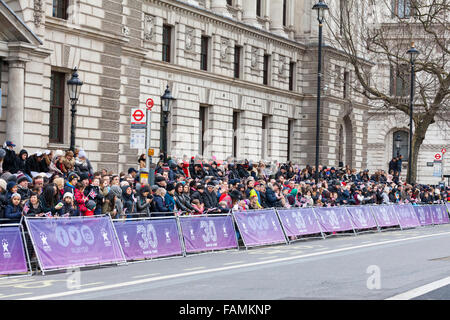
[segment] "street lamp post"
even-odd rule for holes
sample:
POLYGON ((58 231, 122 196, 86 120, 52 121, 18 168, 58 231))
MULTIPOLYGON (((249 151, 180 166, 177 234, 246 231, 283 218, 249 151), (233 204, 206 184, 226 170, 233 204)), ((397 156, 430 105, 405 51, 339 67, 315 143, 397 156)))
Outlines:
POLYGON ((315 182, 317 185, 319 178, 319 164, 320 130, 320 113, 321 91, 322 67, 322 30, 325 13, 329 8, 327 4, 321 0, 314 5, 312 9, 317 11, 317 17, 319 24, 319 35, 318 58, 318 73, 317 96, 317 107, 316 130, 316 154, 315 165, 316 169, 315 176, 315 182))
POLYGON ((74 67, 71 79, 70 78, 67 82, 68 91, 70 100, 71 108, 71 127, 70 146, 70 150, 73 151, 75 150, 75 125, 76 105, 79 98, 81 87, 84 83, 78 78, 77 67, 74 67))
POLYGON ((171 103, 176 100, 176 99, 172 97, 171 93, 168 84, 164 93, 161 97, 161 104, 163 115, 163 129, 162 150, 164 157, 164 163, 167 163, 167 130, 169 119, 168 119, 170 111, 171 103))
POLYGON ((409 134, 409 147, 408 166, 407 183, 410 184, 412 183, 412 160, 412 146, 413 124, 413 105, 414 95, 415 73, 415 63, 416 59, 420 52, 415 48, 413 41, 411 47, 406 53, 410 55, 411 73, 410 96, 409 117, 410 115, 409 134))

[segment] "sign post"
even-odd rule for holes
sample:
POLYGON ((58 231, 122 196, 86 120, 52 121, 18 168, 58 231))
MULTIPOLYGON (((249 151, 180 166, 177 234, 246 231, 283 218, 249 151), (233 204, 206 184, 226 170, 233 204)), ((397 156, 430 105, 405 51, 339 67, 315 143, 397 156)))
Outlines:
POLYGON ((151 167, 152 165, 152 155, 150 155, 151 141, 151 110, 154 105, 154 103, 153 99, 149 98, 146 102, 147 123, 146 126, 146 147, 145 145, 146 151, 146 167, 148 171, 148 183, 151 187, 154 183, 155 178, 154 171, 151 167))

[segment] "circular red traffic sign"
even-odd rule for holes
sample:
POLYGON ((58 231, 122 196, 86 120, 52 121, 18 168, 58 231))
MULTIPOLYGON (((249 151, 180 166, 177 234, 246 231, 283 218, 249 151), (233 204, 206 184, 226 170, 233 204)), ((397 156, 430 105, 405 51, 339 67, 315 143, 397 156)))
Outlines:
POLYGON ((154 105, 154 103, 153 99, 149 98, 148 100, 147 98, 146 105, 147 109, 151 110, 154 105))
POLYGON ((440 160, 441 159, 441 155, 438 153, 439 154, 435 154, 435 158, 436 160, 440 160))
POLYGON ((139 109, 137 110, 133 113, 133 118, 137 121, 139 122, 140 121, 144 118, 144 113, 139 109))
POLYGON ((441 151, 442 154, 445 154, 446 152, 446 148, 442 148, 441 151))

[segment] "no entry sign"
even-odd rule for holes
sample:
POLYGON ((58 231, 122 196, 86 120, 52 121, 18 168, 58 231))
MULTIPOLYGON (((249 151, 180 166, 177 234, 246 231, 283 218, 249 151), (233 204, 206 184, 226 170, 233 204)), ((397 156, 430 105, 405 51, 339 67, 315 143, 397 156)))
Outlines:
POLYGON ((150 99, 147 99, 146 104, 147 110, 148 108, 151 112, 151 110, 154 105, 154 103, 153 99, 149 98, 150 99))
POLYGON ((442 156, 438 153, 436 154, 434 155, 436 156, 434 156, 436 160, 441 160, 442 156))

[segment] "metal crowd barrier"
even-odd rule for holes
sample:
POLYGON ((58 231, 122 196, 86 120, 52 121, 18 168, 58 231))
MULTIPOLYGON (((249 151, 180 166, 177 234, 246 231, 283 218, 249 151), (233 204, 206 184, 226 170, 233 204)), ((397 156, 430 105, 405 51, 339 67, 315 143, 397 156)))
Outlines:
MULTIPOLYGON (((335 236, 350 234, 356 235, 366 232, 381 232, 385 230, 414 228, 424 226, 450 223, 448 212, 450 208, 449 204, 415 206, 409 205, 368 205, 356 206, 289 208, 274 208, 233 212, 227 214, 181 215, 177 212, 163 213, 151 213, 151 217, 140 217, 112 219, 109 215, 99 215, 91 217, 24 218, 25 231, 21 224, 4 224, 0 227, 15 227, 20 229, 24 253, 28 267, 27 272, 32 273, 31 262, 25 238, 29 238, 36 256, 38 266, 42 273, 76 267, 108 265, 178 257, 184 257, 200 254, 229 250, 240 249, 238 234, 246 250, 253 247, 289 244, 297 240, 335 236)), ((7 253, 9 243, 4 243, 3 252, 7 253)))

